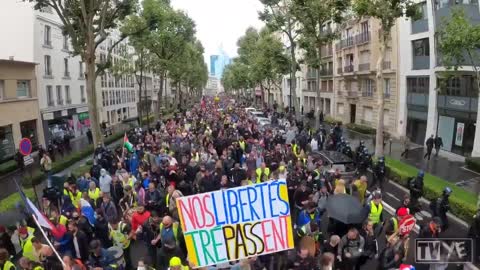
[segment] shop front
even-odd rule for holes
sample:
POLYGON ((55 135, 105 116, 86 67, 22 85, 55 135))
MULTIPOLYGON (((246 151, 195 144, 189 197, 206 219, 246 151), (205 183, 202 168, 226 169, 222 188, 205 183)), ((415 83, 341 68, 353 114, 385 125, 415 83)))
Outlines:
POLYGON ((72 108, 72 109, 43 113, 43 126, 44 126, 46 142, 48 142, 56 139, 60 140, 67 136, 71 138, 75 138, 86 135, 86 133, 90 127, 90 122, 87 108, 72 108))
POLYGON ((438 111, 438 118, 437 133, 442 139, 444 145, 442 149, 464 156, 468 156, 472 153, 475 134, 475 126, 477 114, 478 99, 470 97, 452 96, 439 95, 437 99, 438 111))
POLYGON ((0 126, 0 162, 13 158, 13 157, 15 153, 15 145, 13 137, 12 125, 8 125, 4 126, 0 126))

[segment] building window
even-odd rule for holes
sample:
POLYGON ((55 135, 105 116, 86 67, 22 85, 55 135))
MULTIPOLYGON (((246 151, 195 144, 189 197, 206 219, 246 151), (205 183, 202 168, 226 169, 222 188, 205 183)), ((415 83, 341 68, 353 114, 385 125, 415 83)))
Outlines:
POLYGON ((4 80, 0 80, 0 100, 6 99, 5 98, 5 92, 4 88, 5 82, 4 80))
POLYGON ((369 79, 364 79, 366 80, 362 80, 362 95, 366 97, 372 97, 374 92, 374 84, 373 80, 369 79))
POLYGON ((339 115, 343 115, 344 113, 344 104, 342 103, 338 103, 337 106, 337 112, 339 115))
POLYGON ((104 107, 107 106, 106 93, 106 91, 102 91, 102 103, 104 107))
POLYGON ((45 71, 45 75, 48 76, 52 76, 51 61, 51 56, 49 55, 45 55, 44 57, 45 71))
POLYGON ((70 88, 67 84, 65 87, 65 92, 66 104, 71 104, 72 102, 70 92, 70 88))
POLYGON ((52 86, 51 85, 47 85, 46 87, 47 101, 47 106, 54 106, 54 102, 52 86))
POLYGON ((58 85, 56 87, 57 104, 58 105, 63 105, 63 101, 62 86, 58 85))
POLYGON ((424 38, 426 39, 423 39, 412 41, 413 45, 413 48, 414 56, 429 56, 429 42, 428 38, 424 38))
POLYGON ((408 77, 407 80, 407 93, 412 93, 423 94, 428 95, 429 91, 429 77, 408 77))
POLYGON ((44 45, 51 46, 51 27, 47 25, 45 25, 44 30, 44 45))
POLYGON ((64 76, 65 78, 69 78, 70 76, 69 67, 68 58, 64 58, 64 76))
POLYGON ((68 35, 64 35, 63 38, 63 49, 65 50, 69 50, 68 39, 68 35))
POLYGON ((18 81, 17 82, 17 89, 16 94, 17 98, 21 98, 30 97, 30 81, 28 80, 20 80, 18 81))
POLYGON ((6 160, 13 157, 15 153, 15 144, 13 138, 12 128, 11 124, 6 126, 1 126, 0 129, 0 153, 2 153, 0 156, 0 161, 6 160))
POLYGON ((386 98, 390 98, 391 94, 391 88, 390 79, 388 78, 389 79, 384 79, 384 97, 386 98))
POLYGON ((430 66, 430 55, 429 40, 430 39, 426 38, 424 39, 416 40, 412 41, 413 57, 412 65, 412 69, 416 70, 419 69, 428 69, 430 66))
MULTIPOLYGON (((81 78, 81 79, 85 78, 84 70, 83 65, 83 64, 80 60, 79 65, 79 78, 81 78)), ((103 75, 102 76, 103 78, 103 75)), ((103 85, 102 86, 103 88, 103 85)))
POLYGON ((80 88, 81 99, 81 103, 86 103, 85 90, 85 86, 81 85, 80 88))

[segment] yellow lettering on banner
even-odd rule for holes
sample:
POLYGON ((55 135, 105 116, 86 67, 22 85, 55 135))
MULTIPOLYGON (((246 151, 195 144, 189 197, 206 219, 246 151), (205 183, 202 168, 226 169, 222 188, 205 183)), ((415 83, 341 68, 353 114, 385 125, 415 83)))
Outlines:
MULTIPOLYGON (((184 235, 185 245, 186 243, 187 250, 191 251, 192 250, 196 250, 195 245, 193 240, 193 236, 189 234, 187 235, 188 234, 184 235)), ((196 252, 188 252, 189 262, 190 262, 194 265, 198 265, 197 255, 196 252)))

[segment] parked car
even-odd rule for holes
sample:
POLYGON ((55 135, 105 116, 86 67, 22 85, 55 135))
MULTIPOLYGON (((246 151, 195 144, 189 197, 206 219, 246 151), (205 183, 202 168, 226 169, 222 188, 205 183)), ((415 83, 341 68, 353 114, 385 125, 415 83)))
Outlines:
POLYGON ((256 108, 251 107, 247 107, 246 109, 245 107, 245 112, 248 114, 253 111, 256 111, 256 108))

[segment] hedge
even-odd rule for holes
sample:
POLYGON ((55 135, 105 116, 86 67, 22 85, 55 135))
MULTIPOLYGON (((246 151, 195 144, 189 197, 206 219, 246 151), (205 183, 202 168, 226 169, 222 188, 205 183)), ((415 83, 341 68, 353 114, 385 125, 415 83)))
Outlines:
MULTIPOLYGON (((450 187, 453 191, 449 199, 452 214, 465 221, 470 224, 473 220, 473 217, 476 213, 477 197, 474 193, 458 187, 453 183, 442 179, 433 175, 426 173, 424 177, 424 197, 428 200, 435 200, 441 196, 442 192, 446 186, 450 187)), ((386 161, 388 178, 408 188, 408 180, 418 174, 418 169, 414 167, 397 160, 386 157, 386 161)))
MULTIPOLYGON (((81 151, 73 153, 62 159, 53 163, 52 168, 52 173, 57 173, 62 171, 92 154, 94 150, 93 145, 90 145, 81 151)), ((40 184, 45 179, 45 175, 39 171, 35 171, 32 175, 32 177, 27 176, 22 183, 23 186, 27 187, 40 184)), ((108 137, 104 141, 105 145, 111 144, 124 136, 124 133, 118 133, 108 137)))
POLYGON ((2 175, 13 171, 17 169, 17 164, 15 160, 10 160, 5 162, 4 162, 0 164, 0 175, 2 175))
POLYGON ((469 169, 480 173, 480 158, 478 157, 468 157, 470 158, 466 158, 465 163, 467 168, 469 169))
POLYGON ((351 130, 355 131, 359 133, 371 135, 374 134, 376 134, 376 129, 369 127, 370 126, 361 125, 353 123, 348 123, 347 125, 346 123, 346 128, 350 129, 351 130))
MULTIPOLYGON (((0 206, 0 213, 15 209, 17 204, 22 201, 22 200, 19 193, 13 193, 1 201, 0 206)), ((36 197, 34 193, 33 188, 26 188, 28 189, 24 189, 24 192, 27 198, 33 199, 36 197)))
POLYGON ((333 125, 338 124, 336 123, 342 124, 342 121, 335 119, 329 116, 327 116, 326 118, 325 116, 324 122, 326 122, 328 124, 333 125))
POLYGON ((78 178, 88 172, 90 172, 90 170, 92 166, 87 164, 86 164, 73 169, 71 173, 73 178, 77 179, 78 178))

